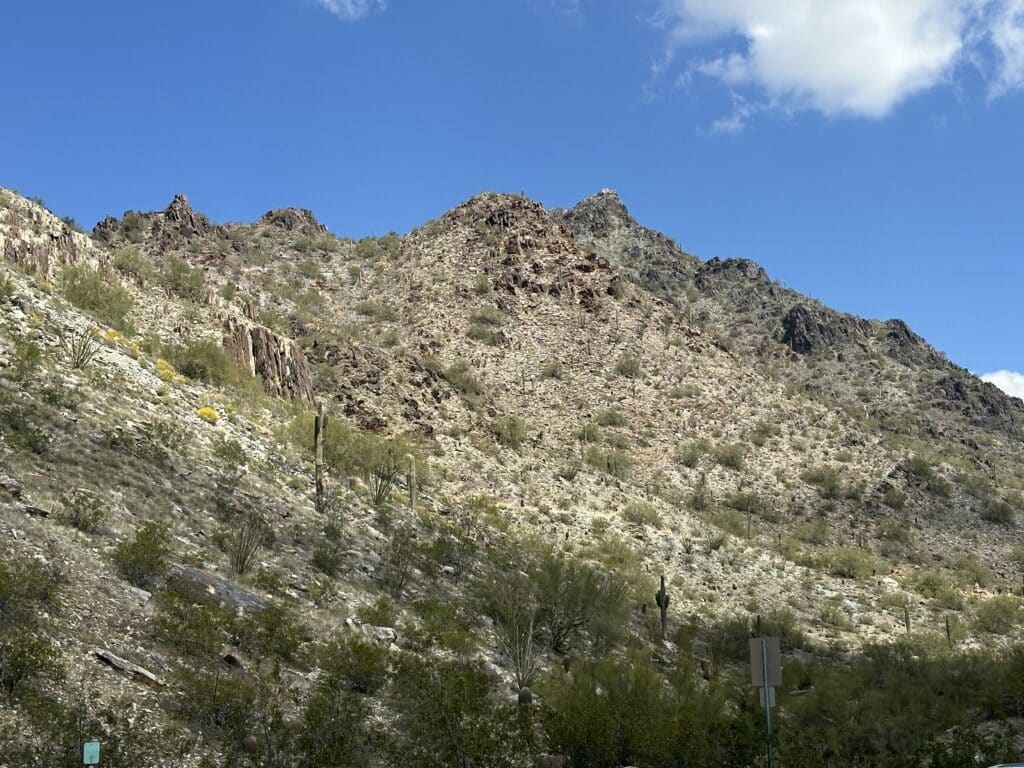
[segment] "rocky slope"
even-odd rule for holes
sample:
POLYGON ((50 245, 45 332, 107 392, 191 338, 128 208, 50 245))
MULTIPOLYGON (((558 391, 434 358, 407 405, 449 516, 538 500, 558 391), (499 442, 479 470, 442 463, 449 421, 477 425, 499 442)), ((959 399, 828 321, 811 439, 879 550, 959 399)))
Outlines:
MULTIPOLYGON (((77 691, 143 717, 154 727, 177 720, 164 702, 187 661, 158 628, 167 609, 149 594, 183 579, 243 616, 268 601, 286 603, 302 621, 303 663, 284 659, 284 687, 298 707, 320 674, 314 651, 347 623, 386 645, 417 629, 416 601, 438 596, 473 611, 469 585, 450 564, 419 560, 395 588, 396 534, 428 547, 469 510, 487 509, 474 526, 474 540, 490 553, 538 538, 629 582, 629 633, 650 643, 648 605, 662 573, 672 592, 672 615, 705 626, 772 613, 789 615, 819 647, 840 651, 900 635, 912 614, 915 631, 942 637, 952 615, 957 643, 984 646, 1006 641, 974 620, 993 597, 1019 589, 1022 561, 1015 519, 1022 510, 1024 405, 952 364, 898 320, 869 321, 833 311, 772 281, 753 261, 699 261, 664 236, 637 225, 615 193, 605 190, 566 212, 503 193, 481 195, 402 237, 354 240, 334 237, 305 209, 272 210, 253 224, 214 224, 178 195, 166 210, 104 219, 88 237, 12 191, 0 191, 0 386, 0 528, 5 556, 34 558, 61 575, 63 599, 47 628, 69 680, 56 692, 73 700, 77 691), (331 474, 332 516, 316 506, 306 426, 316 402, 323 402, 336 425, 373 440, 395 439, 422 458, 397 470, 382 495, 374 497, 374 471, 361 475, 341 458, 331 474), (114 554, 147 521, 168 526, 174 570, 143 591, 127 582, 114 554), (251 569, 232 568, 237 519, 223 512, 226 479, 234 508, 259 509, 268 530, 251 569), (108 295, 85 290, 93 273, 118 291, 126 311, 113 317, 108 295), (315 555, 331 537, 336 514, 344 531, 329 569, 315 555), (92 527, 67 524, 90 498, 104 513, 92 527), (387 627, 371 611, 386 591, 397 601, 387 627), (94 358, 76 367, 74 339, 94 339, 94 358), (118 671, 96 653, 113 654, 153 675, 118 671)), ((491 623, 469 628, 469 655, 486 659, 499 679, 511 680, 491 623)), ((3 725, 31 740, 30 719, 15 707, 2 715, 3 725)), ((258 651, 225 647, 224 664, 258 667, 258 651)), ((189 760, 219 748, 204 741, 189 760)))

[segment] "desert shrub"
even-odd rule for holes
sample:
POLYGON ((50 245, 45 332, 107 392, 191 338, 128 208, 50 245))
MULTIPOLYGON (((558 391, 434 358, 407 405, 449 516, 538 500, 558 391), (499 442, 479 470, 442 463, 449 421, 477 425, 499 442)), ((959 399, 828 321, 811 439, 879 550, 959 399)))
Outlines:
POLYGON ((629 353, 624 353, 615 363, 614 370, 617 375, 632 379, 638 378, 641 374, 641 364, 639 358, 629 353))
POLYGON ((59 608, 58 602, 60 579, 55 572, 38 560, 20 557, 6 551, 0 558, 0 691, 19 693, 40 676, 56 676, 60 670, 55 649, 45 634, 44 616, 55 613, 59 608))
POLYGON ((230 634, 232 617, 227 611, 203 601, 188 586, 172 581, 156 598, 157 614, 152 622, 155 638, 182 654, 199 661, 208 662, 220 657, 220 653, 230 634))
POLYGON ((284 661, 293 661, 307 631, 301 623, 295 610, 290 605, 277 602, 270 602, 259 611, 234 617, 233 624, 233 635, 237 645, 253 659, 278 659, 284 661))
POLYGON ((617 479, 625 479, 632 465, 632 459, 625 451, 614 449, 604 450, 596 446, 591 446, 585 451, 584 459, 588 464, 605 473, 617 479))
POLYGON ((15 294, 16 288, 13 280, 5 272, 0 275, 0 302, 5 302, 11 299, 15 294))
POLYGON ((940 571, 929 569, 924 569, 914 573, 907 581, 908 585, 915 591, 927 598, 932 599, 941 607, 957 610, 963 607, 963 598, 950 582, 946 575, 940 571))
POLYGON ((1017 597, 1012 595, 1000 595, 982 601, 978 605, 975 612, 974 623, 978 630, 989 634, 1008 635, 1018 626, 1020 619, 1021 600, 1017 597))
POLYGON ((469 397, 483 395, 484 388, 472 373, 469 363, 460 359, 452 363, 443 373, 444 377, 456 390, 469 397))
POLYGON ((381 555, 381 561, 378 572, 389 593, 396 598, 400 597, 416 569, 423 561, 423 551, 415 536, 412 528, 404 525, 397 528, 390 536, 381 555))
POLYGON ((16 449, 24 450, 40 456, 48 453, 54 442, 53 431, 46 422, 44 417, 30 400, 6 389, 0 387, 0 438, 8 445, 16 449))
POLYGON ((838 547, 829 553, 827 559, 829 572, 834 576, 859 579, 871 576, 875 566, 874 562, 863 550, 852 547, 838 547))
POLYGON ((397 718, 395 739, 387 747, 395 763, 426 768, 472 768, 477 765, 492 768, 520 768, 524 755, 532 754, 534 737, 529 718, 524 718, 516 706, 499 700, 494 687, 487 675, 477 668, 457 661, 441 659, 426 659, 410 655, 399 662, 389 698, 397 718))
POLYGON ((169 531, 165 526, 152 522, 148 522, 138 528, 133 539, 119 543, 112 556, 113 562, 124 579, 135 586, 144 589, 150 589, 166 576, 170 566, 169 559, 171 552, 169 531))
POLYGON ((898 511, 903 509, 908 498, 906 494, 896 488, 888 488, 883 495, 883 503, 893 509, 898 511))
POLYGON ((582 425, 574 432, 574 436, 579 442, 586 443, 597 443, 601 438, 601 431, 597 424, 591 422, 587 422, 582 425))
POLYGON ((568 756, 574 765, 608 768, 625 765, 656 766, 681 765, 699 767, 752 765, 763 748, 763 732, 755 717, 745 715, 727 686, 714 682, 702 687, 691 664, 682 658, 678 671, 664 677, 644 654, 632 654, 622 658, 611 658, 576 666, 571 674, 557 677, 541 688, 545 703, 541 716, 552 750, 568 756), (659 723, 658 736, 652 739, 650 723, 659 723))
POLYGON ((662 527, 662 519, 660 514, 652 505, 641 502, 634 502, 626 506, 622 514, 624 520, 633 524, 650 526, 656 528, 662 527))
POLYGON ((362 301, 355 304, 355 309, 357 313, 377 322, 392 322, 398 319, 398 314, 392 306, 380 302, 362 301))
POLYGON ((829 539, 829 529, 825 522, 820 520, 801 522, 794 527, 794 536, 801 541, 817 545, 823 545, 827 543, 829 539))
POLYGON ((1015 511, 1012 505, 1001 499, 989 499, 982 508, 980 514, 982 520, 1000 525, 1007 526, 1013 525, 1015 518, 1015 511))
POLYGON ((715 461, 721 466, 738 471, 742 470, 744 466, 744 456, 745 450, 743 445, 737 443, 722 445, 715 448, 714 453, 715 461))
POLYGON ((374 694, 384 686, 387 681, 389 652, 385 647, 358 637, 351 633, 347 633, 334 640, 321 656, 320 661, 321 672, 338 681, 345 690, 363 694, 374 694))
POLYGON ((702 456, 706 454, 710 447, 709 443, 705 440, 701 439, 690 442, 678 448, 676 452, 676 458, 682 465, 692 469, 697 467, 702 456))
POLYGON ((152 263, 140 254, 136 248, 122 248, 114 251, 112 257, 112 266, 116 271, 140 284, 144 283, 153 278, 155 273, 152 263))
POLYGON ((228 543, 229 562, 234 573, 241 576, 248 572, 254 563, 256 556, 260 550, 267 542, 270 532, 268 524, 262 514, 255 510, 249 510, 235 515, 231 527, 231 531, 228 543))
POLYGON ((187 262, 179 257, 171 255, 162 267, 156 279, 157 283, 172 293, 190 301, 199 302, 204 299, 206 286, 204 274, 201 269, 191 267, 187 262))
POLYGON ((989 587, 995 582, 996 576, 993 570, 980 561, 977 556, 972 554, 963 557, 958 560, 955 567, 956 578, 963 585, 969 587, 976 585, 985 588, 989 587))
POLYGON ((779 436, 781 429, 778 425, 765 421, 759 421, 754 427, 751 432, 751 442, 758 447, 764 446, 771 437, 779 436))
POLYGON ((58 284, 59 291, 69 302, 93 316, 96 320, 117 330, 126 335, 131 335, 135 332, 128 318, 133 308, 133 299, 126 289, 110 276, 85 266, 66 266, 62 270, 58 284))
POLYGON ((241 373, 226 350, 216 341, 209 339, 194 339, 183 343, 166 345, 162 351, 162 356, 172 365, 173 369, 185 376, 217 386, 221 386, 239 381, 241 373))
POLYGON ((301 755, 300 765, 306 768, 335 768, 339 766, 351 766, 355 768, 366 764, 367 740, 366 720, 371 710, 363 697, 346 689, 344 680, 329 672, 320 676, 303 712, 296 740, 297 750, 301 755))
POLYGON ((621 410, 617 408, 613 408, 600 411, 595 415, 595 420, 598 425, 604 427, 617 427, 626 425, 626 420, 621 410))
POLYGON ((476 648, 476 640, 472 632, 475 616, 471 614, 462 606, 448 599, 432 598, 417 599, 411 606, 417 617, 416 621, 403 624, 400 641, 402 645, 416 652, 424 653, 431 649, 443 649, 462 654, 468 653, 476 648))
POLYGON ((258 693, 255 685, 245 677, 220 671, 190 670, 180 674, 182 713, 189 726, 207 735, 216 737, 233 746, 240 745, 253 728, 259 708, 258 693))
POLYGON ((359 607, 356 612, 356 616, 361 622, 377 626, 394 626, 398 616, 397 607, 394 600, 389 595, 381 595, 375 602, 369 605, 359 607))
POLYGON ((100 339, 99 332, 94 328, 89 328, 84 330, 58 331, 58 340, 68 362, 72 368, 77 370, 84 369, 96 356, 100 349, 100 339))
POLYGON ((57 514, 57 518, 65 524, 87 533, 95 533, 99 531, 107 516, 107 506, 98 495, 83 489, 77 489, 62 496, 60 500, 62 507, 57 514))
POLYGON ((826 466, 819 466, 806 469, 801 475, 801 479, 816 488, 822 497, 830 499, 837 499, 842 497, 842 483, 839 471, 832 467, 826 466))
POLYGON ((563 364, 558 360, 548 360, 541 368, 539 373, 540 379, 562 379, 565 373, 563 364))
POLYGON ((707 478, 705 473, 701 473, 688 499, 689 505, 694 511, 701 512, 706 511, 714 502, 711 492, 707 486, 707 478))
POLYGON ((726 498, 725 502, 726 506, 737 511, 748 514, 761 515, 767 510, 767 506, 762 498, 757 494, 753 492, 741 492, 737 491, 726 498))
POLYGON ((492 306, 482 306, 473 312, 470 316, 469 321, 471 325, 499 327, 505 323, 506 319, 505 315, 497 308, 492 306))
POLYGON ((521 446, 526 437, 527 430, 526 423, 519 417, 509 415, 496 417, 491 423, 491 429, 498 443, 504 447, 517 448, 521 446))

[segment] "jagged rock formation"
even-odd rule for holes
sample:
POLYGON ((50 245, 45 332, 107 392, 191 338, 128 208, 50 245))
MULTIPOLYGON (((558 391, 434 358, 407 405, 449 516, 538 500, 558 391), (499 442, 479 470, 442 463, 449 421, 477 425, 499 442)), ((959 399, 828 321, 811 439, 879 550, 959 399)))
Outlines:
POLYGON ((33 205, 23 198, 0 191, 0 196, 7 197, 0 209, 0 255, 6 261, 17 265, 30 272, 49 279, 54 279, 61 266, 83 264, 102 266, 108 262, 108 256, 94 245, 87 236, 75 230, 68 224, 39 206, 33 205))
POLYGON ((294 342, 253 321, 253 309, 247 305, 248 317, 241 317, 233 313, 228 313, 224 321, 224 345, 233 360, 242 370, 260 378, 269 394, 276 397, 299 398, 310 404, 314 404, 315 396, 309 364, 302 352, 294 342))
POLYGON ((328 229, 317 220, 314 214, 311 210, 303 208, 282 208, 270 210, 259 219, 260 223, 267 224, 292 232, 297 232, 308 235, 315 235, 325 233, 328 229))

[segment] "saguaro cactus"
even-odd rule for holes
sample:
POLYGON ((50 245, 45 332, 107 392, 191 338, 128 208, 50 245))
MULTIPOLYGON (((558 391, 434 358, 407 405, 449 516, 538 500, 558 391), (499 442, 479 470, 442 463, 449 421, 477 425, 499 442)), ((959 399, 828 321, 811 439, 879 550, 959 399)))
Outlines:
POLYGON ((319 401, 314 423, 315 465, 315 499, 316 511, 322 514, 326 513, 326 500, 324 478, 324 455, 323 446, 324 434, 327 428, 328 418, 323 409, 323 403, 319 401))
POLYGON ((660 578, 660 587, 655 596, 657 605, 660 611, 661 631, 663 640, 667 630, 667 615, 670 599, 667 593, 665 583, 665 578, 663 573, 660 578))

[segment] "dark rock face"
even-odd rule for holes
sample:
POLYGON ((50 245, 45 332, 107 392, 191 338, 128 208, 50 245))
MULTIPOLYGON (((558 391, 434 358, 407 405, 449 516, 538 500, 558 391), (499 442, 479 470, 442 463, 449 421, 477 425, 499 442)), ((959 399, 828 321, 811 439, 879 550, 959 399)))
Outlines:
POLYGON ((266 607, 266 601, 258 595, 232 582, 201 569, 190 566, 179 566, 171 575, 167 581, 180 585, 199 601, 215 602, 232 611, 256 612, 266 607))
POLYGON ((280 336, 263 326, 232 314, 224 320, 224 345, 235 363, 252 375, 261 378, 268 393, 276 397, 300 398, 311 404, 316 401, 309 364, 302 352, 291 340, 280 336))
POLYGON ((165 223, 188 239, 206 234, 214 228, 204 215, 195 213, 192 209, 185 194, 177 194, 164 212, 163 216, 165 223))
POLYGON ((327 232, 327 227, 318 222, 312 210, 301 208, 283 208, 269 211, 261 217, 260 223, 272 225, 291 232, 298 232, 309 235, 313 235, 327 232))
POLYGON ((605 189, 581 202, 571 209, 562 213, 562 217, 574 232, 596 238, 607 237, 619 228, 638 226, 615 191, 609 189, 605 189))
POLYGON ((782 319, 782 334, 781 341, 797 354, 808 354, 821 349, 831 347, 844 342, 858 339, 870 330, 870 323, 860 318, 817 308, 799 303, 789 309, 782 319))
POLYGON ((739 281, 749 281, 770 284, 767 274, 757 263, 747 259, 724 259, 712 258, 700 266, 695 278, 695 283, 698 289, 705 292, 714 292, 739 281))
POLYGON ((887 337, 891 343, 898 347, 904 348, 920 346, 925 344, 924 339, 912 331, 904 321, 897 319, 886 320, 885 325, 887 329, 887 337))
POLYGON ((924 394, 931 397, 934 406, 948 411, 959 412, 972 424, 988 429, 1001 431, 1016 437, 1024 435, 1024 401, 1009 396, 990 383, 981 381, 961 369, 956 369, 934 383, 932 391, 924 394))

